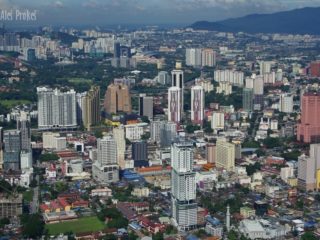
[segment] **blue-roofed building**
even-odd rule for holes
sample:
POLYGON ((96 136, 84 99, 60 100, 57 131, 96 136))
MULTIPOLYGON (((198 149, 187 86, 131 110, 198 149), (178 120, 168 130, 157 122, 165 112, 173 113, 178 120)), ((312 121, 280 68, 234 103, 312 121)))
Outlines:
POLYGON ((211 235, 214 236, 218 237, 222 237, 223 233, 223 226, 220 221, 216 218, 209 216, 207 216, 206 219, 206 224, 205 229, 206 233, 211 235))
POLYGON ((186 238, 186 240, 199 240, 199 238, 194 235, 190 234, 192 235, 188 235, 186 238))

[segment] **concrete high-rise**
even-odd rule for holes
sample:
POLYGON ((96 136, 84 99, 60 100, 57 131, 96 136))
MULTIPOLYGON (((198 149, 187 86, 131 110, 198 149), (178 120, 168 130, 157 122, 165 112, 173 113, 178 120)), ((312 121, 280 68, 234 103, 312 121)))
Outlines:
MULTIPOLYGON (((176 69, 172 71, 171 70, 171 75, 172 87, 179 87, 177 88, 181 89, 181 103, 183 107, 184 100, 183 102, 184 85, 184 72, 180 69, 176 69)), ((178 62, 177 65, 179 65, 178 62)))
POLYGON ((125 130, 123 125, 121 125, 118 127, 113 128, 113 136, 116 142, 117 148, 117 162, 121 169, 124 169, 125 167, 125 152, 126 148, 125 135, 125 130))
POLYGON ((225 123, 224 119, 225 117, 223 112, 213 112, 211 120, 211 128, 214 130, 219 130, 224 129, 225 123))
POLYGON ((204 118, 204 107, 205 102, 204 97, 204 91, 202 87, 200 86, 193 86, 191 89, 191 120, 194 124, 198 124, 202 125, 204 118))
POLYGON ((279 111, 281 112, 288 113, 292 113, 293 111, 293 96, 288 94, 281 94, 280 96, 279 107, 279 111))
POLYGON ((21 150, 29 152, 31 151, 31 128, 30 117, 25 112, 21 112, 20 115, 17 120, 17 130, 19 130, 21 134, 21 150))
POLYGON ((202 49, 198 48, 190 48, 186 49, 186 64, 187 66, 200 67, 202 62, 202 49))
POLYGON ((77 111, 76 106, 76 93, 73 89, 66 92, 61 92, 60 90, 43 87, 37 87, 38 101, 38 125, 39 129, 66 128, 75 128, 77 125, 77 120, 76 115, 77 111))
POLYGON ((4 145, 3 160, 4 171, 14 170, 15 171, 20 170, 20 162, 21 142, 21 132, 16 130, 7 130, 5 131, 4 132, 3 141, 4 145))
POLYGON ((172 142, 177 138, 177 124, 174 122, 164 122, 162 126, 161 125, 160 136, 160 143, 161 147, 167 147, 171 146, 172 142))
POLYGON ((216 53, 213 49, 207 48, 206 49, 202 49, 202 59, 201 63, 202 67, 212 67, 216 65, 216 53))
POLYGON ((131 113, 132 109, 131 108, 131 97, 130 95, 128 86, 124 84, 110 84, 107 89, 105 96, 104 103, 104 108, 106 112, 110 114, 113 113, 123 112, 126 113, 131 113))
POLYGON ((310 73, 311 77, 320 77, 320 61, 314 61, 316 62, 311 62, 310 67, 310 73))
POLYGON ((100 115, 101 117, 100 108, 100 87, 98 86, 92 86, 90 90, 86 93, 85 97, 82 100, 82 107, 83 105, 82 112, 82 118, 83 124, 86 129, 90 129, 91 127, 92 126, 97 124, 100 123, 100 115))
POLYGON ((216 167, 221 168, 223 168, 229 171, 233 170, 235 166, 235 145, 226 141, 218 140, 216 144, 216 167))
POLYGON ((153 117, 153 97, 151 96, 146 96, 146 94, 140 94, 139 97, 139 115, 142 116, 146 116, 150 119, 154 118, 153 117))
POLYGON ((148 158, 147 143, 148 142, 140 140, 132 143, 132 158, 134 161, 134 167, 144 167, 149 166, 148 162, 148 158))
POLYGON ((298 124, 297 129, 297 140, 306 143, 315 143, 320 142, 320 93, 306 93, 302 96, 301 103, 301 122, 298 124))
POLYGON ((180 142, 178 143, 174 143, 171 148, 171 165, 172 169, 171 178, 172 212, 172 216, 174 223, 178 228, 179 230, 186 231, 190 230, 196 227, 197 223, 197 214, 196 191, 195 173, 193 170, 193 147, 192 143, 184 142, 180 142))
POLYGON ((269 61, 262 61, 258 64, 260 64, 260 75, 264 75, 266 73, 270 73, 271 71, 271 62, 269 61))
POLYGON ((243 102, 243 109, 248 112, 253 111, 253 89, 249 88, 244 88, 243 90, 243 94, 242 98, 243 102))
POLYGON ((182 110, 183 106, 182 101, 182 92, 181 88, 177 87, 170 87, 168 90, 168 121, 172 121, 173 122, 178 123, 181 121, 182 115, 182 110))
POLYGON ((119 167, 117 163, 117 146, 116 142, 114 138, 110 136, 106 136, 101 139, 97 139, 97 161, 93 164, 92 169, 93 178, 98 182, 101 184, 107 184, 118 181, 119 179, 119 167))
POLYGON ((206 159, 208 163, 215 163, 216 159, 215 153, 216 151, 216 145, 214 144, 209 144, 209 142, 206 146, 206 159))

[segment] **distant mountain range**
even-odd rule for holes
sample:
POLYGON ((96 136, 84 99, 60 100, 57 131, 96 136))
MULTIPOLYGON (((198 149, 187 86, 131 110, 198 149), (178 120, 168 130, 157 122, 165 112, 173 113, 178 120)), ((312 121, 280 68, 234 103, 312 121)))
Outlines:
POLYGON ((320 35, 320 7, 315 8, 307 7, 308 8, 297 9, 289 11, 280 12, 269 14, 253 14, 238 18, 234 18, 220 21, 212 22, 204 21, 200 21, 193 23, 190 27, 197 30, 206 30, 228 32, 235 32, 258 33, 277 33, 300 34, 305 34, 320 35))

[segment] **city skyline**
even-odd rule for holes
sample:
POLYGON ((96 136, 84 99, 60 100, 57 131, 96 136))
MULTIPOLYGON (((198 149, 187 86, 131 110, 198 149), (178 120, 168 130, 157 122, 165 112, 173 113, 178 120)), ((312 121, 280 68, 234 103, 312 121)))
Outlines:
POLYGON ((274 0, 261 2, 256 0, 245 1, 243 0, 178 0, 171 1, 167 0, 161 1, 153 0, 149 1, 141 0, 136 0, 132 1, 126 0, 117 1, 113 0, 104 1, 100 0, 64 0, 44 1, 34 0, 26 2, 21 0, 0 0, 0 10, 22 10, 37 11, 36 17, 36 21, 1 21, 8 26, 19 26, 26 25, 30 26, 51 25, 64 25, 85 26, 94 25, 99 26, 122 25, 132 25, 141 24, 145 25, 162 24, 176 24, 187 25, 200 20, 215 21, 244 16, 248 14, 271 13, 307 7, 320 7, 320 2, 316 0, 308 0, 304 1, 298 0, 274 0))

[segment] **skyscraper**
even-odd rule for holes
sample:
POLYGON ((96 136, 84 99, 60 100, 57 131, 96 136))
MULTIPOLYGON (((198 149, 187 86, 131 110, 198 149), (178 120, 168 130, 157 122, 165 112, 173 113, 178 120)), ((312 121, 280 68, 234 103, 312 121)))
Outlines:
POLYGON ((92 169, 93 178, 98 182, 102 184, 107 184, 113 182, 115 182, 119 180, 119 168, 117 162, 117 145, 115 139, 110 136, 106 136, 101 139, 97 139, 97 161, 93 164, 92 169))
POLYGON ((193 86, 191 89, 191 119, 194 124, 198 124, 202 125, 204 117, 204 91, 202 87, 200 86, 193 86))
POLYGON ((160 143, 161 147, 167 147, 171 146, 172 142, 177 138, 177 124, 174 122, 163 122, 163 125, 161 126, 160 135, 160 143))
POLYGON ((134 167, 144 167, 149 166, 148 161, 147 142, 139 140, 132 143, 132 158, 134 161, 134 167))
POLYGON ((173 122, 178 123, 181 121, 182 109, 183 106, 181 100, 182 102, 182 93, 181 88, 177 87, 170 87, 168 90, 168 121, 172 121, 173 122))
POLYGON ((21 132, 16 130, 5 130, 4 133, 3 139, 4 145, 4 151, 3 155, 4 169, 6 171, 13 170, 15 171, 20 170, 20 162, 21 142, 21 132))
POLYGON ((83 124, 86 129, 90 129, 90 127, 99 123, 100 121, 100 87, 98 86, 92 86, 90 90, 88 91, 83 99, 83 101, 82 106, 83 104, 82 112, 82 116, 83 124))
POLYGON ((119 113, 117 112, 131 113, 131 97, 130 95, 128 86, 123 84, 110 84, 107 89, 105 96, 104 103, 104 108, 107 113, 119 113))
MULTIPOLYGON (((184 72, 180 69, 176 69, 171 72, 172 78, 171 76, 172 83, 172 87, 178 87, 181 91, 181 101, 180 101, 183 107, 184 101, 183 102, 184 85, 184 72)), ((176 64, 179 65, 179 63, 176 64)))
POLYGON ((186 65, 188 66, 199 67, 201 66, 202 56, 202 49, 198 48, 187 48, 186 51, 186 65))
POLYGON ((218 140, 216 144, 216 167, 224 168, 225 169, 229 171, 234 169, 235 165, 235 145, 226 141, 218 140))
POLYGON ((25 112, 21 112, 20 115, 17 120, 17 130, 19 130, 21 134, 21 150, 29 152, 31 151, 31 130, 30 117, 25 112))
POLYGON ((243 102, 243 109, 248 112, 253 110, 253 89, 249 88, 244 88, 243 91, 243 98, 242 96, 243 102))
POLYGON ((298 124, 297 129, 297 140, 306 143, 315 143, 320 142, 320 93, 306 93, 302 96, 301 103, 301 122, 298 124))
POLYGON ((39 129, 64 128, 74 128, 77 126, 76 111, 76 94, 74 90, 70 90, 66 92, 61 92, 60 90, 43 87, 37 87, 38 101, 38 125, 39 129))
POLYGON ((125 153, 126 147, 125 136, 125 132, 124 127, 122 124, 121 126, 113 128, 113 136, 116 142, 117 148, 117 162, 121 169, 124 169, 125 167, 125 153))
POLYGON ((196 226, 197 222, 197 214, 196 191, 195 172, 193 172, 193 147, 192 143, 184 142, 174 143, 171 148, 171 164, 172 170, 171 179, 172 211, 172 217, 175 224, 180 230, 185 231, 192 229, 196 226))
POLYGON ((140 94, 139 97, 139 115, 142 116, 146 116, 150 119, 154 118, 153 117, 153 97, 151 96, 146 96, 146 94, 140 94))

